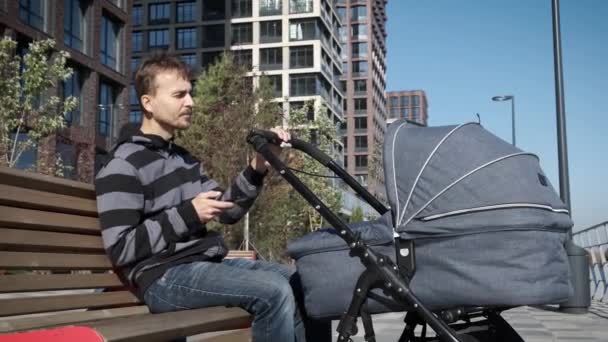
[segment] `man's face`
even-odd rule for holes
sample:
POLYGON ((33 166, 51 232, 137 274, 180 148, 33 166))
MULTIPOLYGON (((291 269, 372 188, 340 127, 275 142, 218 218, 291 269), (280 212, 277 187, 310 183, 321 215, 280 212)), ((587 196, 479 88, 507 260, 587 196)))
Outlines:
POLYGON ((181 77, 176 71, 168 70, 160 73, 156 76, 154 81, 155 91, 154 95, 144 95, 142 101, 145 108, 152 116, 152 120, 169 132, 173 133, 174 129, 185 129, 189 127, 191 123, 193 101, 190 94, 191 88, 191 84, 188 80, 181 77))

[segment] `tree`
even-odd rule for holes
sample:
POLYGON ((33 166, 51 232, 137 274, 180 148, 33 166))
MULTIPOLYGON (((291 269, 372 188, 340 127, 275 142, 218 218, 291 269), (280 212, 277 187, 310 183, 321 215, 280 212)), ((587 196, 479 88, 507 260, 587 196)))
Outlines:
POLYGON ((358 206, 354 208, 349 219, 350 224, 351 223, 354 223, 364 221, 365 218, 364 215, 363 211, 361 207, 358 206))
MULTIPOLYGON (((327 225, 320 214, 304 200, 302 196, 298 193, 278 175, 273 173, 266 183, 264 191, 253 209, 254 224, 252 230, 259 249, 272 260, 286 261, 290 258, 284 253, 288 242, 327 225)), ((333 147, 336 141, 336 128, 332 121, 325 116, 326 110, 323 106, 317 111, 314 122, 308 119, 308 113, 314 110, 312 101, 300 109, 291 112, 287 121, 293 136, 312 141, 323 151, 335 158, 337 150, 333 147)), ((290 151, 286 159, 287 164, 293 169, 307 172, 296 174, 332 211, 337 212, 341 205, 341 196, 336 186, 327 178, 319 177, 313 175, 327 175, 327 169, 316 161, 301 153, 290 151)))
MULTIPOLYGON (((260 90, 253 90, 251 79, 246 77, 246 71, 234 62, 231 54, 224 54, 216 63, 212 65, 199 77, 194 89, 194 108, 193 123, 189 129, 178 134, 178 143, 183 146, 201 160, 208 175, 224 186, 228 185, 233 177, 244 168, 248 161, 253 155, 249 147, 245 142, 247 135, 252 128, 268 128, 279 124, 282 120, 282 113, 277 111, 277 106, 270 101, 271 97, 267 84, 260 90)), ((220 225, 210 227, 222 230, 227 240, 233 246, 238 243, 241 237, 242 223, 232 227, 220 225)))
POLYGON ((55 133, 65 126, 64 114, 77 108, 77 99, 71 96, 65 99, 52 94, 61 81, 65 81, 71 74, 72 70, 66 66, 67 52, 61 51, 53 53, 55 42, 51 39, 33 42, 29 44, 28 52, 22 56, 15 54, 17 43, 8 37, 4 37, 0 42, 0 164, 12 167, 16 165, 24 151, 37 146, 45 138, 55 133))
MULTIPOLYGON (((332 122, 323 115, 316 115, 320 119, 313 122, 307 120, 308 110, 312 109, 310 104, 305 108, 291 112, 289 117, 284 117, 279 103, 273 101, 273 91, 268 78, 262 75, 254 91, 245 70, 234 63, 231 55, 225 54, 198 79, 194 91, 195 110, 192 127, 178 135, 178 142, 201 160, 207 173, 224 186, 230 183, 232 177, 242 170, 254 153, 245 141, 248 132, 254 127, 266 129, 284 123, 291 127, 292 134, 306 140, 313 136, 322 150, 329 151, 336 138, 336 130, 332 122)), ((324 222, 314 208, 307 204, 280 175, 271 170, 266 178, 263 190, 250 212, 250 228, 251 240, 263 256, 271 260, 287 260, 285 249, 287 242, 322 226, 324 222)), ((303 179, 317 195, 326 200, 332 209, 337 210, 341 203, 339 194, 328 180, 304 175, 303 179)), ((313 173, 325 173, 320 164, 293 151, 289 151, 285 157, 291 167, 313 173)), ((243 222, 233 226, 214 224, 211 228, 221 230, 232 249, 241 243, 243 222)))

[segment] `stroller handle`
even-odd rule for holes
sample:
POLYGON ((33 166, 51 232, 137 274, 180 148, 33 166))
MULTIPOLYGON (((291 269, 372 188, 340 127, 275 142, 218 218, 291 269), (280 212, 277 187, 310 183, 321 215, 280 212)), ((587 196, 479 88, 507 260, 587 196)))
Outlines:
MULTIPOLYGON (((296 149, 310 156, 318 162, 328 168, 336 174, 381 215, 390 210, 386 207, 353 177, 330 157, 311 143, 293 137, 289 142, 284 142, 290 144, 292 148, 296 149)), ((257 152, 261 153, 270 163, 279 172, 286 167, 281 163, 275 164, 262 152, 264 144, 269 143, 279 145, 283 142, 276 133, 266 130, 252 129, 247 138, 247 142, 251 144, 257 152)))

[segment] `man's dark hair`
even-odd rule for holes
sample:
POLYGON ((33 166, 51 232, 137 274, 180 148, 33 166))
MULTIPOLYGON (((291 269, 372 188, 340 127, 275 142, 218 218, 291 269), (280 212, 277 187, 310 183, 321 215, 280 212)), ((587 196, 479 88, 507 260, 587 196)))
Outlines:
MULTIPOLYGON (((180 59, 172 55, 165 53, 157 53, 146 59, 139 67, 135 75, 135 89, 139 100, 144 94, 154 95, 156 90, 155 79, 156 75, 164 71, 176 71, 180 77, 189 80, 190 76, 190 72, 188 66, 180 59)), ((145 110, 142 105, 142 110, 145 110)))

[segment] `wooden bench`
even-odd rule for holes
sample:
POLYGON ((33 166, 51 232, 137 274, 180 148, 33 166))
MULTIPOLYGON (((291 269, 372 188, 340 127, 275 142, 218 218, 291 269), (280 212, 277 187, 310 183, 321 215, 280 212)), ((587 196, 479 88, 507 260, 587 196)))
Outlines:
MULTIPOLYGON (((126 289, 112 269, 110 261, 104 253, 97 214, 94 189, 92 185, 0 167, 0 270, 7 272, 0 275, 0 334, 65 326, 81 326, 94 328, 106 341, 164 341, 183 336, 189 336, 206 332, 242 329, 250 326, 251 317, 244 309, 217 307, 156 314, 150 314, 148 308, 126 289)), ((231 341, 248 340, 248 334, 237 330, 231 341)))

